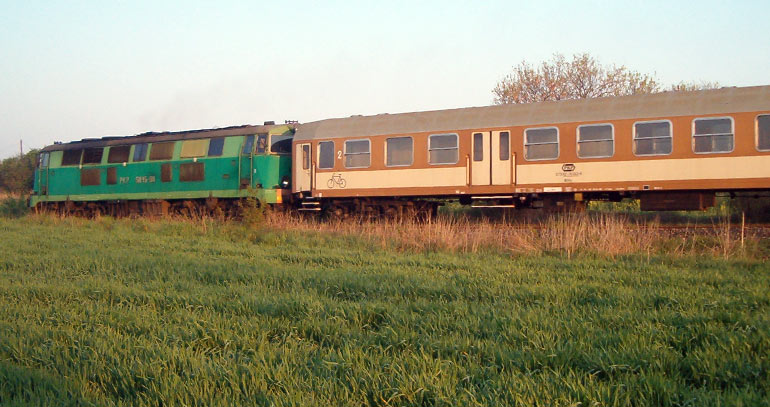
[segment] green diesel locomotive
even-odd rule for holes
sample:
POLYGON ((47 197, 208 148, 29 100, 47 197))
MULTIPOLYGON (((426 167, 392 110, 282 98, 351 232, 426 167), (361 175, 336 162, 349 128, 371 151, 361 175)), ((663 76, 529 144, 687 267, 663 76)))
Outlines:
POLYGON ((237 213, 241 198, 255 198, 262 204, 280 204, 290 199, 291 149, 295 125, 291 123, 276 125, 269 122, 261 126, 240 126, 216 129, 158 133, 146 133, 134 136, 90 139, 48 146, 41 151, 35 176, 34 191, 29 203, 32 208, 79 215, 101 214, 114 216, 183 214, 220 213, 226 215, 237 213))

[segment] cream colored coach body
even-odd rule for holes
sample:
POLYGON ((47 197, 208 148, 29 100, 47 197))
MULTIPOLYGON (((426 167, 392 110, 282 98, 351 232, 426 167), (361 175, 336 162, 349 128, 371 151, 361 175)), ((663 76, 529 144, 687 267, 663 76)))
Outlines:
POLYGON ((715 189, 747 188, 752 189, 770 189, 770 153, 756 148, 756 116, 770 113, 770 86, 763 86, 595 99, 482 107, 388 115, 364 116, 324 120, 300 125, 294 139, 294 191, 323 197, 464 195, 534 192, 610 191, 652 189, 715 189), (698 154, 693 152, 693 119, 703 117, 730 117, 733 123, 734 149, 728 153, 698 154), (639 157, 633 153, 633 125, 643 121, 668 121, 672 128, 672 154, 639 157), (578 126, 593 123, 612 124, 615 151, 611 157, 582 159, 576 154, 576 134, 578 126), (526 161, 523 136, 526 128, 558 127, 558 157, 552 160, 526 161), (432 166, 428 160, 428 137, 433 134, 458 134, 457 162, 432 166), (413 138, 413 160, 411 165, 392 167, 385 166, 386 139, 407 136, 413 138), (344 168, 345 140, 370 140, 370 164, 364 168, 344 168), (319 169, 318 142, 334 141, 334 168, 319 169), (300 145, 310 145, 311 168, 302 169, 300 145), (510 159, 501 162, 501 133, 508 133, 510 159), (482 133, 484 155, 474 157, 474 136, 482 133))

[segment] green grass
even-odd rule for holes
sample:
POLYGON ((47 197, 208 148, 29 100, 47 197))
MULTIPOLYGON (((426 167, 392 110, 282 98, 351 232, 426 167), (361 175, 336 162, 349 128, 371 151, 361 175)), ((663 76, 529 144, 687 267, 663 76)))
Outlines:
POLYGON ((353 236, 327 236, 316 233, 254 231, 231 225, 137 221, 104 219, 97 221, 30 217, 0 222, 0 405, 136 405, 140 406, 289 405, 361 405, 438 406, 445 405, 600 406, 770 405, 770 267, 758 260, 722 260, 717 258, 624 256, 612 259, 592 255, 570 260, 560 255, 511 255, 491 250, 464 254, 383 249, 353 236))

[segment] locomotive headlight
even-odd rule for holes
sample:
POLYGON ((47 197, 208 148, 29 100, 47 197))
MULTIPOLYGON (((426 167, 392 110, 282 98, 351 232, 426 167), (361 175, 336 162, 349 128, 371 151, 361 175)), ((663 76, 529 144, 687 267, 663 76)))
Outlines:
POLYGON ((290 186, 290 182, 288 177, 286 176, 285 175, 282 179, 281 184, 281 188, 287 188, 290 186))

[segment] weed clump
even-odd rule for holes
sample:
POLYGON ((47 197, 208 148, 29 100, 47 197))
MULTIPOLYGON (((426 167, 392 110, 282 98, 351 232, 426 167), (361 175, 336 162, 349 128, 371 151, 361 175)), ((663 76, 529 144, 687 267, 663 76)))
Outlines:
POLYGON ((18 218, 26 215, 29 213, 28 200, 26 196, 8 196, 0 201, 0 217, 11 218, 18 218))
POLYGON ((257 199, 253 197, 248 197, 243 199, 238 203, 239 209, 240 219, 246 226, 254 228, 264 226, 266 219, 266 206, 257 199))

